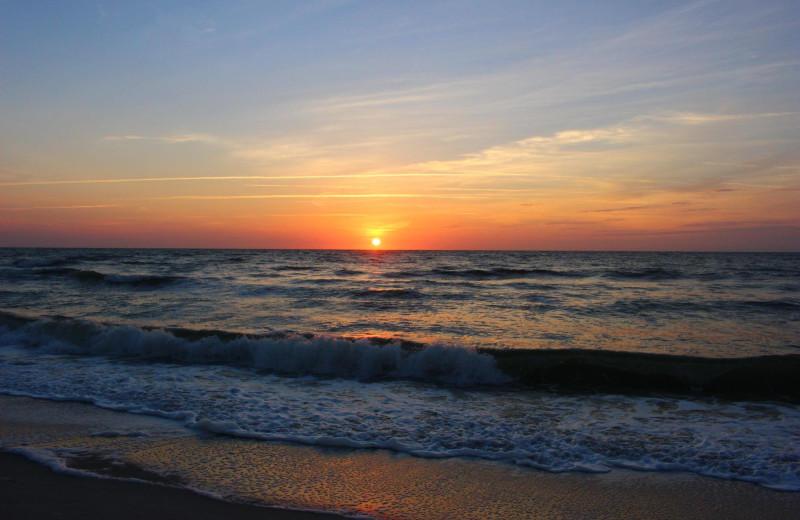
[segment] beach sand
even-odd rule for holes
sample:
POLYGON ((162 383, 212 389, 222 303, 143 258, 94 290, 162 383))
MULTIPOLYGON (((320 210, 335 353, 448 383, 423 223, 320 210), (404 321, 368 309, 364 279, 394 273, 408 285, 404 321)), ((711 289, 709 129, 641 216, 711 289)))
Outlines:
POLYGON ((344 517, 328 514, 283 510, 214 500, 189 491, 171 487, 115 480, 91 478, 60 474, 16 454, 0 453, 0 516, 5 520, 63 519, 68 520, 105 519, 126 520, 172 520, 182 518, 201 520, 222 519, 235 520, 340 520, 344 517))
MULTIPOLYGON (((618 519, 800 519, 800 493, 778 492, 753 484, 682 473, 615 471, 604 474, 550 473, 486 461, 459 459, 423 459, 380 450, 341 450, 196 434, 162 419, 108 411, 81 403, 63 403, 14 397, 0 397, 0 446, 36 453, 70 452, 70 468, 124 478, 131 477, 192 487, 251 504, 280 505, 302 509, 330 510, 395 519, 618 519), (126 428, 164 428, 161 435, 134 437, 90 436, 86 432, 126 428), (100 455, 112 452, 120 457, 112 466, 100 455)), ((339 518, 223 502, 171 487, 58 474, 12 453, 0 454, 0 507, 3 519, 30 518, 257 518, 339 518)))

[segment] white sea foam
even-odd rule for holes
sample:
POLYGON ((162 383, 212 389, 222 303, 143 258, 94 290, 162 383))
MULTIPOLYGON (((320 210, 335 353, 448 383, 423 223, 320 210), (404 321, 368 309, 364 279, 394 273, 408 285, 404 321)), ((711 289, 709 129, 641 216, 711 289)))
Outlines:
POLYGON ((113 409, 176 419, 189 427, 218 434, 335 447, 394 450, 421 457, 474 457, 552 471, 606 472, 618 467, 646 471, 683 470, 721 478, 753 481, 775 489, 800 491, 800 447, 796 444, 800 423, 798 406, 612 395, 577 396, 515 390, 445 387, 423 382, 396 380, 364 383, 357 380, 284 376, 228 366, 120 362, 110 357, 41 355, 41 349, 0 347, 0 392, 81 401, 113 409))
POLYGON ((58 473, 79 476, 91 476, 99 478, 107 478, 105 476, 93 474, 87 471, 78 470, 67 466, 65 458, 57 455, 51 450, 44 448, 20 447, 12 447, 7 449, 8 452, 17 454, 37 463, 49 468, 58 473))
POLYGON ((214 335, 207 335, 195 341, 189 341, 163 330, 147 330, 130 326, 112 326, 77 320, 45 321, 30 322, 17 330, 0 329, 0 345, 15 345, 33 347, 44 353, 91 356, 132 357, 186 364, 212 363, 254 368, 292 375, 310 374, 319 376, 370 379, 390 377, 416 379, 459 385, 494 384, 506 382, 510 379, 497 369, 493 358, 471 349, 451 346, 435 345, 418 351, 408 352, 396 343, 379 346, 366 340, 354 341, 323 336, 310 339, 299 335, 289 335, 283 338, 253 338, 242 335, 226 341, 214 335))

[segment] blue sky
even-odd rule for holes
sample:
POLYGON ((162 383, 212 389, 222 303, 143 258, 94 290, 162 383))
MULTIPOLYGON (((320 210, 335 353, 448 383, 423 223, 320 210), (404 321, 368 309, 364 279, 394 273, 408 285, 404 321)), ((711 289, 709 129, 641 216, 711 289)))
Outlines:
POLYGON ((0 2, 0 154, 0 204, 13 218, 0 233, 7 244, 19 244, 22 235, 45 242, 74 228, 69 243, 107 244, 117 228, 117 244, 145 245, 147 239, 124 225, 127 218, 146 222, 150 237, 175 235, 181 215, 193 217, 192 225, 231 230, 242 246, 313 247, 321 242, 314 229, 324 224, 347 247, 371 233, 395 234, 403 247, 462 247, 466 240, 488 248, 594 248, 598 232, 622 248, 658 248, 659 233, 666 248, 695 248, 713 234, 716 248, 740 249, 767 227, 771 238, 761 248, 800 249, 798 201, 800 150, 800 3, 793 1, 610 2, 446 1, 191 2, 167 0, 134 2, 0 2), (216 197, 239 197, 243 217, 249 215, 290 230, 285 235, 219 220, 232 209, 216 197), (71 185, 23 183, 228 176, 232 180, 152 181, 71 185), (412 229, 442 218, 442 232, 418 244, 411 239, 412 229), (365 196, 357 211, 344 209, 342 195, 365 196), (77 231, 100 220, 108 229, 93 228, 94 240, 77 231), (280 220, 285 213, 310 216, 302 224, 280 220), (361 213, 332 223, 329 214, 361 213), (288 177, 254 182, 232 177, 288 177), (425 213, 434 199, 442 213, 425 213), (66 223, 54 228, 52 210, 66 223), (616 219, 597 217, 612 209, 616 219))

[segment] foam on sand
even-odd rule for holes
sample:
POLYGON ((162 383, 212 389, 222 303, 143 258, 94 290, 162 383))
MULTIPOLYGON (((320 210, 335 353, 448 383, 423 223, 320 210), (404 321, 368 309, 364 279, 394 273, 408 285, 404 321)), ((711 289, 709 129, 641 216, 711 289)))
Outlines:
MULTIPOLYGON (((92 438, 72 429, 59 435, 57 430, 45 441, 28 436, 28 453, 48 454, 67 467, 88 467, 87 459, 103 454, 109 464, 146 475, 172 475, 172 484, 225 499, 297 509, 334 511, 362 518, 452 519, 481 520, 488 518, 554 520, 562 517, 631 520, 643 518, 696 520, 769 518, 776 520, 795 519, 800 511, 800 493, 779 493, 745 483, 699 477, 682 473, 647 473, 624 471, 602 474, 551 474, 483 461, 461 459, 433 460, 397 455, 386 451, 338 450, 210 436, 123 438, 92 438)), ((32 498, 40 495, 42 487, 47 487, 50 510, 66 514, 73 503, 81 503, 83 516, 111 496, 109 508, 125 508, 117 516, 133 518, 170 518, 161 514, 175 504, 182 515, 200 519, 209 509, 226 505, 199 500, 185 502, 176 490, 158 486, 140 486, 107 480, 77 479, 39 472, 33 481, 28 478, 26 468, 15 466, 15 479, 4 486, 16 485, 5 505, 32 514, 32 498), (152 513, 141 514, 152 503, 152 513), (70 486, 65 494, 62 486, 70 486)), ((0 397, 0 431, 7 431, 8 421, 20 427, 32 416, 49 417, 49 423, 30 424, 29 431, 52 430, 62 418, 87 420, 106 429, 119 428, 120 415, 83 405, 0 397)), ((146 423, 158 423, 156 419, 132 416, 130 429, 147 429, 146 423)), ((208 518, 241 518, 233 506, 208 518)), ((260 510, 252 518, 271 516, 269 511, 260 510)))

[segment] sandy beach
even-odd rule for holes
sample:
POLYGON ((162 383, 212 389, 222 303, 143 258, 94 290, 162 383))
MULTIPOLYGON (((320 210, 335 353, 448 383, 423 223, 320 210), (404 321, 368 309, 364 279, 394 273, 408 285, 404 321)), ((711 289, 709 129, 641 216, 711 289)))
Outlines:
POLYGON ((800 516, 800 494, 770 490, 758 485, 681 473, 614 471, 605 474, 551 473, 468 459, 431 460, 379 450, 339 450, 196 434, 170 430, 170 421, 103 410, 89 405, 3 396, 0 401, 0 439, 4 448, 31 454, 66 454, 66 469, 113 477, 151 480, 151 484, 59 474, 11 452, 0 455, 0 502, 5 518, 165 518, 188 517, 198 518, 333 519, 339 516, 285 510, 213 500, 173 486, 194 488, 249 504, 286 506, 299 509, 340 511, 377 518, 419 520, 454 518, 475 519, 674 519, 792 519, 800 516), (89 435, 85 432, 111 427, 119 429, 122 424, 141 429, 165 424, 162 437, 135 438, 89 435), (109 463, 112 450, 118 457, 109 463))
POLYGON ((120 520, 193 518, 200 520, 222 519, 239 520, 334 520, 344 518, 330 514, 284 510, 225 502, 208 498, 186 490, 157 485, 65 475, 59 474, 16 454, 0 453, 0 508, 3 518, 8 520, 35 519, 53 519, 74 520, 114 518, 120 520))

